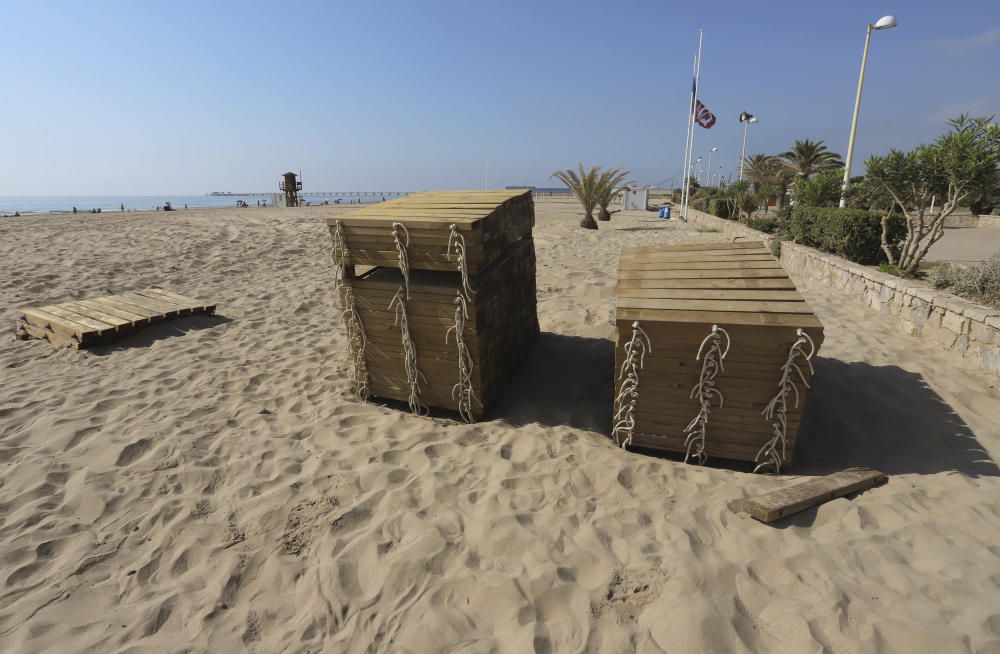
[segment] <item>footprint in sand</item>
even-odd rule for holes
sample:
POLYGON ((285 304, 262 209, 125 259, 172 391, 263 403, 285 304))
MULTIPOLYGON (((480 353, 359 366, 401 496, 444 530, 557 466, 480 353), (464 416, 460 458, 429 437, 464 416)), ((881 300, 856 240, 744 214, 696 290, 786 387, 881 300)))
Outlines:
POLYGON ((118 457, 115 465, 120 467, 129 465, 144 455, 151 448, 151 441, 148 439, 139 439, 123 448, 118 457))

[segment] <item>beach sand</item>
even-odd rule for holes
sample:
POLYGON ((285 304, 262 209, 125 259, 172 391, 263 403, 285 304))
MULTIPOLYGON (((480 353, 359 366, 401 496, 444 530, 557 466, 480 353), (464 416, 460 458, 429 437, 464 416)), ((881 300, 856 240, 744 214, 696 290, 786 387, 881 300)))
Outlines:
POLYGON ((157 285, 218 303, 218 317, 190 317, 143 331, 117 346, 78 352, 4 337, 0 350, 0 652, 47 652, 1000 652, 1000 393, 985 378, 917 339, 906 337, 830 288, 802 289, 827 329, 794 466, 782 479, 748 474, 745 465, 686 466, 675 459, 627 453, 610 442, 616 263, 622 244, 724 241, 722 235, 637 212, 621 213, 595 233, 577 228, 578 210, 568 199, 544 199, 537 202, 538 310, 543 335, 490 420, 465 426, 446 414, 422 420, 399 409, 353 401, 324 219, 345 207, 23 217, 0 220, 0 323, 12 329, 17 308, 157 285), (891 475, 888 484, 766 526, 737 511, 742 499, 785 485, 797 475, 823 474, 853 465, 874 466, 891 475))

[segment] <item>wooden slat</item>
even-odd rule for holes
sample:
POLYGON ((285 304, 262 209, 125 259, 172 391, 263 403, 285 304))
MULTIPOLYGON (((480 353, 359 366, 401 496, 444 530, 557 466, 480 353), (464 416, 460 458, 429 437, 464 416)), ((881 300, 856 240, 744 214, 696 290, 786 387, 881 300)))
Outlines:
POLYGON ((141 315, 112 306, 107 304, 103 304, 91 299, 86 300, 78 300, 77 303, 128 321, 136 326, 145 324, 149 322, 149 318, 141 315))
POLYGON ((673 245, 651 245, 635 246, 627 248, 623 248, 622 253, 635 253, 652 251, 665 252, 715 251, 751 249, 765 249, 762 241, 735 241, 737 242, 719 243, 704 243, 673 245))
POLYGON ((670 311, 676 310, 685 311, 708 311, 724 313, 733 313, 804 314, 813 314, 812 310, 804 301, 792 302, 776 302, 750 299, 742 300, 721 300, 717 299, 703 300, 679 299, 649 299, 624 297, 618 300, 618 309, 648 309, 670 311))
POLYGON ((640 262, 697 262, 720 261, 774 261, 775 259, 771 253, 765 250, 758 250, 747 249, 722 252, 665 252, 651 251, 639 253, 622 253, 621 261, 640 262))
POLYGON ((26 335, 33 338, 47 341, 54 345, 79 349, 81 343, 71 336, 63 335, 41 327, 25 322, 21 322, 18 327, 23 330, 26 335))
POLYGON ((763 495, 742 501, 742 510, 758 520, 767 523, 839 497, 883 483, 888 479, 885 474, 876 470, 865 468, 852 468, 820 477, 811 478, 763 495))
MULTIPOLYGON (((619 270, 624 271, 648 271, 650 277, 657 277, 660 271, 673 271, 730 270, 734 271, 751 270, 757 269, 762 270, 775 270, 780 271, 786 276, 782 267, 773 259, 769 261, 734 261, 712 262, 621 262, 619 270)), ((737 273, 732 276, 740 277, 742 273, 737 273)))
POLYGON ((112 297, 117 297, 134 305, 147 308, 160 313, 165 317, 169 317, 189 312, 181 307, 165 301, 161 301, 150 299, 133 292, 127 292, 112 297))
POLYGON ((685 289, 665 288, 663 289, 620 289, 618 295, 620 301, 627 298, 661 299, 746 300, 762 300, 776 302, 804 302, 804 298, 795 290, 776 290, 716 289, 685 289))
POLYGON ((91 299, 93 302, 101 304, 137 315, 142 316, 150 321, 161 318, 160 312, 146 307, 142 307, 126 301, 119 296, 108 296, 91 299))
POLYGON ((685 270, 649 271, 624 270, 619 272, 619 279, 626 280, 640 280, 661 279, 665 280, 682 279, 740 279, 787 278, 787 274, 780 267, 776 269, 752 270, 738 269, 685 270))
POLYGON ((123 326, 132 326, 132 322, 114 315, 103 310, 94 308, 91 306, 76 302, 70 302, 59 305, 59 306, 70 310, 79 315, 119 328, 123 326))
POLYGON ((619 279, 618 286, 619 291, 636 288, 643 289, 653 288, 682 289, 695 289, 699 288, 714 289, 774 289, 795 290, 795 286, 788 277, 782 278, 744 279, 722 278, 710 279, 706 278, 688 279, 619 279))
POLYGON ((616 320, 629 320, 671 322, 689 322, 706 324, 735 325, 756 325, 783 326, 804 328, 811 327, 823 327, 813 314, 777 313, 749 313, 727 312, 617 308, 616 313, 616 320))
POLYGON ((151 287, 140 292, 153 298, 152 294, 159 295, 177 304, 187 307, 193 311, 203 311, 213 313, 216 305, 197 299, 188 297, 171 292, 159 287, 151 287))
POLYGON ((51 305, 39 308, 65 320, 82 325, 86 328, 86 332, 92 332, 98 335, 115 330, 115 326, 98 320, 86 317, 64 308, 60 305, 51 305))

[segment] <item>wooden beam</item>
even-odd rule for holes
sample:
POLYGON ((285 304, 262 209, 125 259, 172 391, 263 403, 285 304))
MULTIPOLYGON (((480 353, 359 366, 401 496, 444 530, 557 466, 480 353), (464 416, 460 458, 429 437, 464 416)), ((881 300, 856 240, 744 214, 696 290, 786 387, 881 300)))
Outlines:
POLYGON ((839 497, 883 483, 888 477, 880 471, 866 468, 851 468, 839 472, 798 482, 782 489, 746 500, 742 504, 742 510, 758 520, 767 523, 839 497))

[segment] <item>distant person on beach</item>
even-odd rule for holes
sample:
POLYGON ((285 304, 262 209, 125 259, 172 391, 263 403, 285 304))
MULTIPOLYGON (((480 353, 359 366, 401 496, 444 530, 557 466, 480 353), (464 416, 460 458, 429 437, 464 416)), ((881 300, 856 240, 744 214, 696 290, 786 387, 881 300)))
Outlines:
POLYGON ((123 213, 125 211, 124 204, 122 203, 120 207, 120 209, 123 213))
POLYGON ((72 209, 72 213, 75 214, 78 212, 77 207, 74 206, 72 209))

